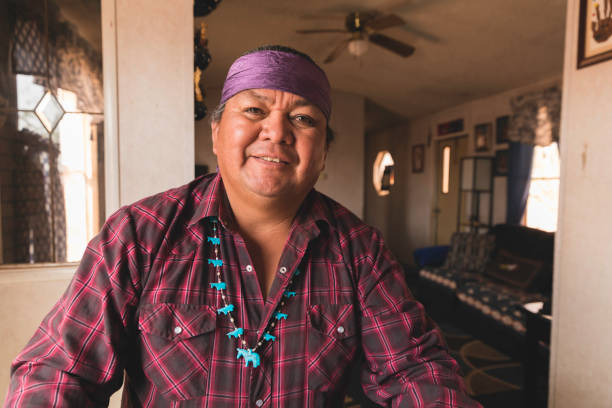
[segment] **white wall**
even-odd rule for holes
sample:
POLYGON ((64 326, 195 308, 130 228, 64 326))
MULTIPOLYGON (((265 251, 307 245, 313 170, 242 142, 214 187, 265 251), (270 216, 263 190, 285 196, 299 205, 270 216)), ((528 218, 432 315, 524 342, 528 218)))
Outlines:
POLYGON ((193 62, 193 30, 190 24, 184 24, 193 20, 192 1, 133 0, 129 1, 103 0, 102 4, 105 21, 103 21, 104 82, 105 86, 106 154, 112 157, 106 168, 107 184, 107 198, 107 213, 114 211, 118 205, 128 204, 146 196, 186 183, 194 177, 193 62), (114 180, 121 180, 115 185, 114 180))
POLYGON ((74 272, 75 266, 49 266, 33 269, 27 265, 13 268, 0 268, 0 333, 2 333, 2 348, 0 348, 0 401, 4 401, 9 381, 9 367, 12 361, 34 333, 42 319, 55 303, 66 288, 74 272))
POLYGON ((326 167, 315 187, 321 192, 329 196, 345 206, 359 217, 363 217, 364 199, 364 116, 364 98, 356 95, 337 91, 333 91, 332 96, 332 116, 330 124, 337 136, 331 146, 326 163, 326 167))
POLYGON ((612 241, 609 236, 612 229, 612 174, 610 170, 612 117, 609 107, 612 101, 612 60, 578 70, 576 68, 579 0, 568 0, 561 132, 561 181, 559 223, 556 238, 553 301, 552 347, 549 398, 549 406, 557 408, 574 407, 612 407, 612 321, 610 317, 612 278, 612 241))
MULTIPOLYGON (((336 138, 330 148, 326 163, 326 167, 320 177, 316 187, 319 191, 331 197, 345 206, 359 217, 363 217, 364 197, 363 162, 364 152, 364 97, 337 91, 332 91, 332 116, 330 124, 336 134, 336 138)), ((212 151, 212 145, 209 121, 209 115, 203 120, 196 122, 195 133, 196 164, 207 164, 210 171, 214 171, 216 167, 216 159, 212 151)), ((213 88, 207 89, 205 101, 210 113, 219 101, 221 93, 220 89, 213 88)))
MULTIPOLYGON (((142 197, 182 184, 193 178, 194 170, 193 71, 193 41, 192 36, 193 0, 178 0, 170 2, 159 0, 134 0, 128 1, 102 0, 103 53, 105 104, 105 146, 106 206, 107 214, 142 197)), ((42 319, 66 288, 76 265, 51 266, 0 267, 0 332, 3 336, 0 360, 0 398, 4 398, 8 384, 10 362, 25 345, 42 319)), ((120 395, 116 394, 109 406, 118 407, 120 395)))

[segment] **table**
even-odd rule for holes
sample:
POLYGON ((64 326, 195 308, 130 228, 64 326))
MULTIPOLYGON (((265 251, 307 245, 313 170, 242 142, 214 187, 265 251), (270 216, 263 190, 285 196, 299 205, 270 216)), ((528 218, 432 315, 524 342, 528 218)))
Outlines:
POLYGON ((543 306, 543 302, 532 302, 523 305, 526 315, 526 335, 524 359, 524 396, 527 407, 546 407, 548 394, 548 377, 550 346, 551 316, 539 313, 543 306))

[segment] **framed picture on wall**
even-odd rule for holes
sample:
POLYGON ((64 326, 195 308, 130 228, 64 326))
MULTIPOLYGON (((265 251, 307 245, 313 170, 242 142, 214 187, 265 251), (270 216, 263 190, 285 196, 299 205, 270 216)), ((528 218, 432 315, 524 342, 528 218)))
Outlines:
POLYGON ((507 115, 505 116, 501 116, 496 119, 496 144, 500 144, 508 142, 508 136, 509 116, 507 115))
POLYGON ((494 172, 495 176, 507 176, 508 172, 508 166, 509 150, 500 150, 496 151, 495 155, 494 172))
POLYGON ((412 173, 420 173, 424 172, 425 150, 425 144, 420 144, 412 146, 412 173))
POLYGON ((478 152, 486 151, 490 150, 492 137, 492 123, 483 123, 475 126, 474 135, 475 147, 475 151, 478 152))
POLYGON ((441 136, 455 133, 463 131, 464 127, 464 123, 463 119, 457 119, 438 124, 437 128, 438 136, 441 136))
POLYGON ((602 0, 598 1, 588 0, 580 0, 578 57, 577 64, 578 69, 601 62, 608 59, 612 58, 612 0, 602 0))

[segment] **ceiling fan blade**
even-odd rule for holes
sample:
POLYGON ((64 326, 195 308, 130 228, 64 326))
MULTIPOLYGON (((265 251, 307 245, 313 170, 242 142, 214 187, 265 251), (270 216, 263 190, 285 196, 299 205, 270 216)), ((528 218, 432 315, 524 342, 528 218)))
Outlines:
POLYGON ((394 39, 385 35, 377 33, 373 33, 368 36, 369 41, 382 47, 403 57, 407 57, 413 54, 415 50, 413 46, 394 39))
POLYGON ((387 14, 385 15, 378 16, 364 22, 364 26, 373 30, 380 30, 393 27, 405 25, 406 23, 402 18, 394 14, 387 14))
POLYGON ((345 33, 346 31, 347 30, 339 29, 309 29, 305 30, 296 30, 296 33, 301 34, 306 34, 325 33, 345 33))
POLYGON ((406 24, 401 28, 407 32, 411 33, 414 35, 422 38, 433 43, 440 43, 441 41, 440 37, 437 36, 428 32, 421 30, 415 27, 414 25, 410 24, 406 24))
POLYGON ((324 61, 324 63, 330 63, 337 59, 344 50, 347 49, 348 45, 352 38, 349 37, 341 42, 328 56, 324 61))

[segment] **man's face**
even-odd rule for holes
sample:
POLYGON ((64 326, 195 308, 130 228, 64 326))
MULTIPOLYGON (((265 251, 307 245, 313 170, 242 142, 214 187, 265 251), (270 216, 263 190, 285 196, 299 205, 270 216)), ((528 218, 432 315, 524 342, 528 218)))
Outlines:
POLYGON ((255 195, 265 197, 277 197, 289 200, 303 198, 314 185, 324 167, 327 152, 326 143, 326 118, 320 110, 303 98, 291 93, 266 88, 242 91, 228 100, 220 122, 212 122, 213 151, 216 155, 220 171, 227 189, 246 197, 255 195))

